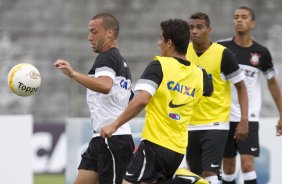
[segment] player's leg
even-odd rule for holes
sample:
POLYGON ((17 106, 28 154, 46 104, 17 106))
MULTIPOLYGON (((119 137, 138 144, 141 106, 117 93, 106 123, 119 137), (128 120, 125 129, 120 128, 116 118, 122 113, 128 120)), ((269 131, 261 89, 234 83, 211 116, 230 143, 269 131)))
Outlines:
POLYGON ((99 184, 98 178, 98 174, 95 172, 90 170, 86 170, 80 169, 78 172, 76 179, 74 183, 75 184, 99 184))
POLYGON ((230 128, 225 146, 223 157, 222 170, 223 168, 222 179, 222 183, 225 184, 235 184, 236 182, 235 178, 236 178, 235 172, 236 166, 236 162, 237 148, 238 146, 234 137, 235 130, 238 124, 238 122, 230 122, 230 128))
POLYGON ((186 158, 186 153, 181 163, 175 173, 175 175, 173 179, 165 181, 166 182, 160 183, 163 184, 194 184, 192 183, 199 184, 208 184, 210 183, 198 175, 195 174, 190 171, 186 158))
POLYGON ((221 165, 223 156, 224 148, 228 135, 228 130, 207 130, 200 137, 202 149, 202 167, 203 169, 202 176, 212 184, 217 184, 222 183, 218 180, 220 180, 219 175, 220 177, 221 165))
POLYGON ((97 162, 98 155, 97 154, 98 152, 94 150, 98 150, 100 149, 99 142, 99 138, 92 138, 89 144, 87 149, 81 156, 82 158, 80 164, 78 168, 79 170, 76 178, 74 183, 77 184, 98 184, 99 182, 98 174, 97 171, 98 171, 97 162), (96 149, 93 148, 95 147, 96 149))
MULTIPOLYGON (((133 156, 134 144, 133 139, 131 135, 116 135, 109 138, 106 138, 105 141, 109 157, 107 158, 109 165, 109 167, 105 167, 100 171, 105 177, 104 179, 100 179, 100 183, 107 183, 111 181, 116 184, 118 184, 122 183, 123 178, 126 172, 127 167, 131 160, 133 156), (111 180, 107 179, 106 178, 111 178, 109 179, 111 180)), ((105 163, 101 163, 101 165, 104 164, 105 166, 105 163)))
MULTIPOLYGON (((129 164, 125 175, 123 179, 129 183, 154 183, 162 181, 167 179, 171 179, 182 160, 185 155, 178 153, 171 150, 155 144, 144 139, 140 144, 137 151, 134 154, 133 158, 129 164)), ((127 182, 122 182, 125 183, 127 182)))
POLYGON ((251 155, 241 155, 241 163, 243 176, 244 182, 246 184, 255 184, 257 183, 256 178, 257 178, 256 173, 254 167, 254 157, 251 155))
POLYGON ((224 158, 223 159, 222 167, 223 169, 222 180, 222 184, 233 184, 237 183, 235 181, 236 175, 235 177, 236 162, 236 158, 234 157, 226 158, 228 157, 224 158))
POLYGON ((201 130, 198 130, 194 131, 189 131, 188 138, 188 145, 186 155, 186 159, 189 166, 189 169, 194 173, 198 175, 200 175, 202 174, 201 155, 201 146, 199 137, 200 135, 203 131, 201 130))
POLYGON ((158 184, 209 184, 209 182, 198 175, 197 175, 193 173, 188 169, 183 168, 179 168, 175 173, 175 177, 172 179, 161 182, 158 184))
POLYGON ((242 142, 240 145, 239 153, 241 154, 241 166, 243 175, 244 183, 247 184, 255 184, 257 183, 257 179, 256 173, 254 167, 254 157, 258 157, 260 148, 259 145, 259 139, 258 135, 259 123, 257 122, 249 122, 249 135, 246 141, 242 142))

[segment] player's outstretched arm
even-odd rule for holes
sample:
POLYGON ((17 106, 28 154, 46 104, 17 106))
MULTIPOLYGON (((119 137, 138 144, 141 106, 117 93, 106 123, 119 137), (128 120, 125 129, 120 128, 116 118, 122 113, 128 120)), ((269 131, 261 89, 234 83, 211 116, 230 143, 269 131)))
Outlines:
POLYGON ((111 90, 113 83, 113 79, 107 76, 101 76, 97 78, 91 77, 90 77, 87 75, 77 72, 73 69, 68 61, 63 60, 59 59, 54 64, 55 67, 57 68, 66 75, 75 80, 87 88, 93 91, 95 91, 101 93, 108 94, 111 90))

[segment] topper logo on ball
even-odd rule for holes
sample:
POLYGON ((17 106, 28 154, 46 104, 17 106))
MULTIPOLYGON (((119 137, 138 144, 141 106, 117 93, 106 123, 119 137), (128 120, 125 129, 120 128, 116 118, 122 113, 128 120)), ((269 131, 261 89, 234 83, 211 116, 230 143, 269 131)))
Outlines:
POLYGON ((29 87, 24 85, 23 83, 19 82, 18 89, 24 91, 26 93, 32 93, 32 94, 37 91, 38 87, 34 88, 36 87, 29 87))
POLYGON ((20 96, 29 96, 35 93, 38 89, 41 83, 41 76, 37 68, 30 64, 26 63, 22 63, 13 67, 10 71, 8 77, 8 82, 9 86, 13 93, 20 96))

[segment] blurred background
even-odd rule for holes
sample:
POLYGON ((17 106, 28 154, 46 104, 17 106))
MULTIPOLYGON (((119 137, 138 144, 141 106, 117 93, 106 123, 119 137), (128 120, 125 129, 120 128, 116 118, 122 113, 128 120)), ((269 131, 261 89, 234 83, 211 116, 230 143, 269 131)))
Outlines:
MULTIPOLYGON (((256 14, 256 27, 254 31, 254 39, 268 47, 272 54, 273 61, 278 71, 282 69, 281 59, 282 55, 282 7, 281 0, 173 0, 72 0, 0 0, 0 115, 9 115, 32 114, 34 122, 34 133, 45 131, 51 132, 53 138, 49 149, 38 148, 35 152, 36 157, 48 154, 48 158, 52 158, 53 152, 56 148, 64 129, 63 125, 67 117, 90 117, 85 98, 86 89, 68 78, 54 68, 52 63, 59 58, 69 60, 75 69, 82 73, 88 73, 97 55, 93 53, 87 38, 88 34, 88 21, 96 14, 103 12, 109 12, 116 16, 120 24, 120 34, 118 40, 118 47, 130 66, 134 84, 138 79, 142 72, 155 55, 159 54, 157 43, 159 36, 160 22, 169 18, 181 18, 187 20, 191 14, 200 11, 207 13, 210 17, 212 29, 211 41, 234 36, 232 21, 234 9, 239 6, 244 5, 253 8, 256 14), (23 98, 12 94, 7 84, 7 76, 10 69, 15 65, 22 62, 30 63, 37 67, 41 73, 42 79, 41 87, 35 95, 23 98), (57 129, 58 135, 54 133, 53 129, 57 129)), ((262 89, 263 101, 261 117, 277 117, 278 113, 264 81, 262 89)), ((50 172, 50 170, 37 167, 36 173, 50 172)), ((282 85, 282 75, 278 77, 280 85, 282 85)), ((60 167, 58 172, 63 172, 65 167, 60 167)))
MULTIPOLYGON (((92 65, 96 56, 93 52, 87 39, 88 33, 88 21, 94 15, 101 12, 109 12, 115 15, 120 23, 120 32, 118 46, 126 59, 132 72, 133 81, 136 82, 147 64, 152 60, 153 56, 158 54, 157 42, 159 35, 159 27, 160 21, 170 18, 181 18, 188 20, 189 15, 198 11, 206 12, 210 17, 213 30, 211 40, 216 40, 233 36, 232 15, 235 8, 241 5, 247 5, 254 9, 256 13, 257 23, 253 38, 270 48, 277 69, 281 72, 282 44, 282 5, 280 0, 223 0, 215 0, 211 1, 203 0, 118 0, 42 0, 0 0, 0 93, 1 97, 0 104, 0 114, 13 114, 32 113, 36 123, 46 122, 51 123, 63 122, 66 116, 81 117, 88 117, 89 113, 86 104, 85 95, 86 89, 80 86, 63 75, 53 67, 53 62, 60 58, 71 61, 75 69, 83 73, 87 73, 92 65), (40 70, 42 77, 42 83, 40 89, 34 96, 26 98, 18 97, 11 93, 7 84, 7 75, 12 66, 24 62, 33 64, 40 70)), ((262 116, 273 116, 277 114, 268 91, 264 85, 263 90, 264 103, 262 109, 262 116)), ((282 77, 279 75, 279 82, 282 83, 282 77)))

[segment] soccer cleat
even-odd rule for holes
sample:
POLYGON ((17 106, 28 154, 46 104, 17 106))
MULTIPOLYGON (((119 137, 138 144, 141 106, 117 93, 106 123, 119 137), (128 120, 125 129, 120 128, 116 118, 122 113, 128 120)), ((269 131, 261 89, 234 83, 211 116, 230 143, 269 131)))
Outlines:
POLYGON ((209 182, 203 178, 193 173, 187 169, 183 168, 179 168, 175 173, 175 177, 174 179, 178 178, 179 179, 181 180, 183 184, 209 184, 209 182))

